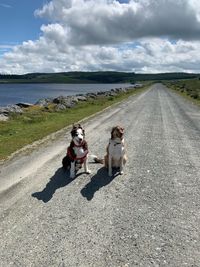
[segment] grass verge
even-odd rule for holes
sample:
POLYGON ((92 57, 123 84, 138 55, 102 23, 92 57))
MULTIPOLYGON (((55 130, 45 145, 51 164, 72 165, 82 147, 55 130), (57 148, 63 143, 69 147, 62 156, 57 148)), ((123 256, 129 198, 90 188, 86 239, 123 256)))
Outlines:
POLYGON ((144 86, 144 87, 136 89, 131 90, 127 92, 122 92, 115 96, 109 97, 102 96, 95 99, 91 99, 85 102, 80 102, 73 108, 62 111, 56 112, 51 109, 46 110, 37 106, 25 109, 21 115, 14 115, 7 121, 0 121, 0 160, 4 160, 8 158, 11 154, 25 146, 65 127, 81 120, 104 109, 129 97, 130 95, 137 94, 145 90, 149 86, 144 86))
POLYGON ((190 80, 181 80, 168 82, 164 82, 165 85, 176 92, 181 95, 185 98, 200 106, 200 80, 198 79, 192 79, 190 80))

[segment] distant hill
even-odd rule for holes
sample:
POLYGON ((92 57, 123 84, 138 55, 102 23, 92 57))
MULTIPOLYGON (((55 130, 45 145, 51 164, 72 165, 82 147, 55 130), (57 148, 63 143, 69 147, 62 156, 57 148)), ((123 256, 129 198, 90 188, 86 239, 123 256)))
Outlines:
POLYGON ((199 78, 200 76, 199 74, 177 73, 170 73, 148 74, 139 74, 127 72, 119 72, 107 71, 105 72, 72 72, 50 73, 30 73, 22 75, 15 75, 0 74, 0 83, 126 83, 126 82, 130 83, 134 83, 138 81, 159 80, 167 80, 188 79, 199 78))

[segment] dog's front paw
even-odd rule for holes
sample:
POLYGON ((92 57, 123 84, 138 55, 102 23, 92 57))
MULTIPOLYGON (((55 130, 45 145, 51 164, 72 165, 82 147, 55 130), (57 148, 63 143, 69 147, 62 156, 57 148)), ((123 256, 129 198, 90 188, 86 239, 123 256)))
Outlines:
POLYGON ((107 174, 111 177, 112 176, 112 172, 110 172, 107 174))
POLYGON ((86 170, 85 172, 86 174, 90 174, 91 172, 91 170, 86 170))
POLYGON ((75 178, 75 173, 70 173, 70 178, 73 179, 75 178))

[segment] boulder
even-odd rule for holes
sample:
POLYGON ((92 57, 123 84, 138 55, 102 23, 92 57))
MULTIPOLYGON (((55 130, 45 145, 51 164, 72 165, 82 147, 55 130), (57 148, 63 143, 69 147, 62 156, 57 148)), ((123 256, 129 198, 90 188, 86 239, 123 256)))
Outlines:
POLYGON ((116 96, 118 94, 114 92, 110 92, 109 95, 110 96, 116 96))
POLYGON ((70 101, 74 103, 78 103, 79 100, 77 96, 70 96, 67 98, 71 100, 70 101))
POLYGON ((0 114, 0 121, 6 121, 10 118, 9 117, 3 114, 0 114))
POLYGON ((69 102, 69 97, 59 96, 53 99, 53 103, 58 104, 64 104, 69 102))
POLYGON ((87 93, 86 96, 90 98, 94 98, 94 100, 97 96, 97 94, 95 93, 87 93))
POLYGON ((0 108, 0 114, 8 115, 8 114, 12 113, 16 113, 20 114, 24 112, 23 111, 19 106, 15 105, 9 105, 6 107, 0 108))
POLYGON ((22 107, 21 109, 19 106, 15 105, 10 105, 8 106, 7 107, 7 108, 10 114, 11 113, 16 113, 20 114, 23 113, 22 107))
POLYGON ((0 114, 8 114, 8 112, 6 108, 7 107, 0 107, 0 114))
POLYGON ((107 91, 99 91, 98 90, 97 95, 105 95, 107 91))
POLYGON ((54 99, 53 98, 53 103, 59 105, 63 105, 67 108, 72 108, 78 101, 77 97, 73 96, 69 96, 65 97, 64 96, 60 96, 58 97, 54 99))
POLYGON ((43 107, 47 107, 51 102, 52 104, 53 99, 51 98, 47 98, 43 99, 39 99, 34 105, 37 105, 43 107))
POLYGON ((16 104, 16 105, 22 108, 25 108, 33 106, 33 104, 21 102, 19 103, 16 104))
POLYGON ((87 99, 87 97, 81 95, 77 95, 76 97, 78 101, 86 101, 87 99))
POLYGON ((58 104, 57 106, 56 104, 55 110, 58 111, 65 110, 67 107, 66 106, 62 104, 58 104))

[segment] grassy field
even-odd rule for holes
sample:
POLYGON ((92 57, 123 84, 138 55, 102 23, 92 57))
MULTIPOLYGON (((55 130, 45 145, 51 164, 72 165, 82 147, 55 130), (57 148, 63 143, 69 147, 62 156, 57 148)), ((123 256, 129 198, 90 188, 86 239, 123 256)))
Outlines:
POLYGON ((0 122, 0 160, 3 160, 9 157, 12 153, 25 146, 50 134, 76 122, 101 110, 125 99, 131 95, 139 93, 147 88, 145 87, 136 89, 126 92, 120 93, 116 96, 108 97, 103 96, 97 99, 92 99, 85 102, 79 102, 74 108, 65 110, 64 111, 54 112, 53 107, 46 110, 38 106, 34 106, 30 108, 24 109, 24 113, 20 115, 13 115, 9 120, 4 122, 0 122))
POLYGON ((185 97, 193 100, 196 104, 200 105, 200 80, 198 79, 193 79, 189 80, 184 80, 165 82, 166 85, 170 88, 176 91, 185 97))
POLYGON ((190 79, 199 78, 200 76, 199 74, 183 73, 169 73, 147 74, 142 74, 131 72, 126 72, 104 71, 99 71, 95 72, 72 72, 50 73, 30 73, 21 75, 11 74, 13 75, 5 74, 0 74, 0 83, 120 83, 129 82, 129 83, 133 82, 137 83, 141 81, 154 81, 169 80, 186 79, 190 79))

